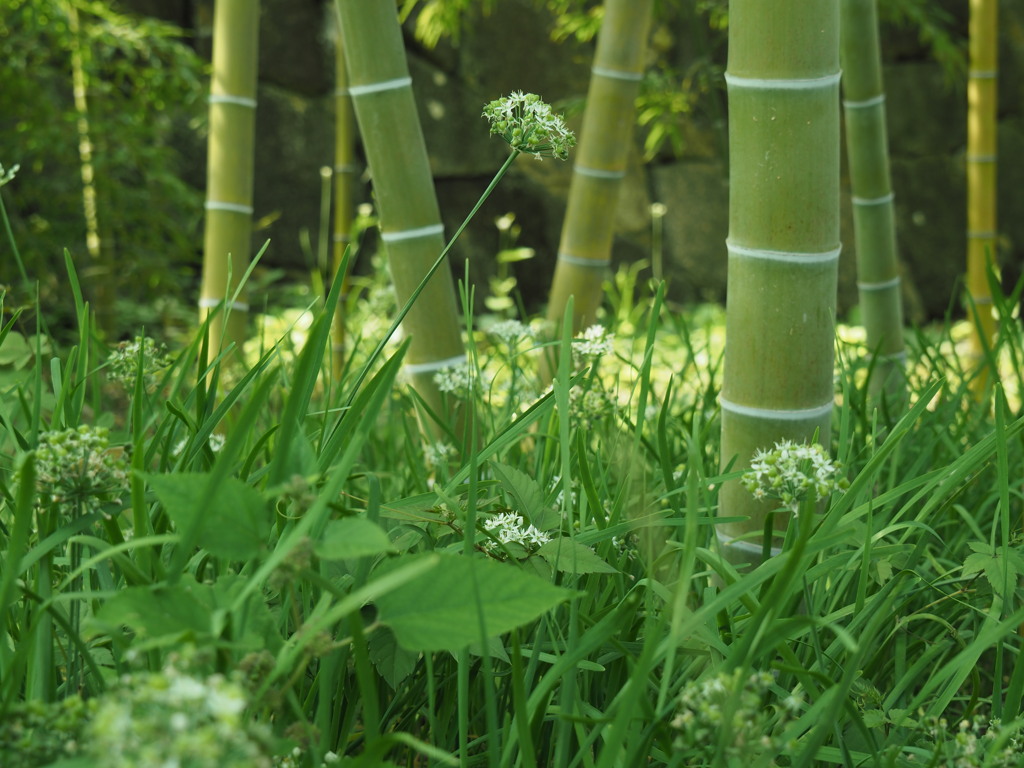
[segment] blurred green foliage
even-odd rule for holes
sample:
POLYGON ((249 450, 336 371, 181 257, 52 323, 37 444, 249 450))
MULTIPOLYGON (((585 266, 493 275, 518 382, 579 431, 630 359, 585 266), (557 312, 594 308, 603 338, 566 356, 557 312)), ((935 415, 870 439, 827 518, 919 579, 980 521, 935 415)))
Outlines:
MULTIPOLYGON (((56 330, 70 323, 74 310, 65 282, 63 252, 66 247, 75 259, 87 294, 113 296, 110 305, 96 308, 109 333, 121 335, 140 323, 159 324, 170 299, 182 296, 190 284, 201 235, 202 193, 182 180, 181 135, 195 131, 205 116, 204 66, 176 27, 150 19, 123 14, 110 2, 91 0, 0 0, 0 140, 6 165, 21 164, 20 174, 3 192, 14 235, 32 279, 40 280, 41 299, 56 330), (93 264, 86 251, 79 125, 72 80, 72 51, 81 50, 100 239, 100 260, 93 264), (69 14, 78 12, 78 38, 69 14)), ((0 281, 11 286, 7 306, 31 306, 33 287, 20 285, 13 258, 0 258, 0 281)))
MULTIPOLYGON (((717 150, 724 153, 724 73, 726 62, 728 22, 728 0, 656 0, 651 38, 651 61, 636 104, 638 124, 646 161, 662 156, 677 157, 690 149, 688 123, 696 122, 721 128, 723 136, 717 150)), ((948 4, 929 0, 879 0, 879 21, 895 30, 909 30, 915 33, 925 54, 942 65, 951 80, 965 71, 965 44, 963 31, 957 31, 957 20, 943 7, 948 4)), ((403 0, 403 19, 416 10, 415 35, 429 48, 446 38, 457 44, 463 28, 475 12, 489 13, 499 0, 484 0, 483 5, 473 0, 403 0)), ((552 14, 551 38, 558 43, 570 39, 584 43, 592 41, 600 29, 603 16, 603 0, 532 0, 538 6, 546 7, 552 14)), ((702 146, 695 151, 702 153, 708 150, 702 146)))

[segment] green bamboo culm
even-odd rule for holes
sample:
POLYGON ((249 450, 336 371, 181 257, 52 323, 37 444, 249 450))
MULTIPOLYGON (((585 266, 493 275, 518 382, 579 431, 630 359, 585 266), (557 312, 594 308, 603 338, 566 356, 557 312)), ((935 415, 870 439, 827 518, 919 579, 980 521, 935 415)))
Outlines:
POLYGON ((887 130, 876 0, 841 0, 841 60, 843 72, 843 101, 846 129, 846 141, 852 191, 859 297, 869 353, 874 356, 868 391, 875 399, 884 398, 894 410, 905 400, 906 390, 903 318, 893 196, 889 163, 887 130))
MULTIPOLYGON (((355 157, 355 117, 348 89, 348 73, 339 31, 335 40, 336 47, 335 54, 336 71, 335 84, 335 135, 332 255, 333 273, 337 272, 342 266, 346 248, 350 245, 353 216, 355 182, 359 169, 355 157)), ((344 275, 339 307, 335 311, 332 329, 332 364, 335 375, 340 375, 344 367, 345 359, 346 320, 344 309, 348 292, 348 275, 344 275)))
MULTIPOLYGON (((801 444, 814 438, 827 447, 833 404, 833 346, 839 241, 839 0, 772 0, 734 0, 730 5, 729 46, 727 74, 730 156, 730 195, 726 337, 722 394, 722 469, 747 469, 754 453, 785 439, 801 444)), ((761 556, 766 517, 772 509, 757 500, 734 479, 722 484, 719 515, 743 519, 716 526, 725 556, 738 562, 754 562, 761 556)), ((777 530, 787 523, 779 513, 773 524, 777 530)))
POLYGON ((974 391, 979 396, 984 390, 988 378, 983 367, 987 359, 985 351, 992 343, 996 332, 996 321, 993 315, 989 271, 996 269, 997 225, 997 95, 998 73, 998 0, 971 0, 969 28, 968 126, 967 147, 967 287, 969 295, 968 317, 975 323, 971 351, 975 364, 982 370, 974 382, 974 391))
POLYGON ((609 270, 618 195, 627 170, 635 122, 635 101, 644 71, 653 0, 607 0, 593 64, 580 138, 546 317, 553 328, 560 324, 570 296, 574 297, 573 331, 578 331, 593 322, 602 296, 602 284, 609 270))
MULTIPOLYGON (((348 72, 349 90, 371 175, 379 215, 382 239, 386 247, 396 295, 400 307, 412 295, 446 245, 425 143, 415 104, 396 7, 386 0, 337 0, 342 41, 348 72)), ((454 284, 448 268, 436 271, 406 316, 402 327, 411 340, 406 371, 416 392, 437 414, 443 411, 441 396, 433 377, 437 371, 466 360, 454 284)), ((437 432, 429 425, 423 425, 429 432, 437 432)))
POLYGON ((88 256, 91 276, 88 287, 92 305, 101 328, 110 330, 114 312, 113 301, 116 294, 113 283, 115 275, 106 253, 102 250, 93 154, 94 147, 89 115, 87 63, 90 55, 88 39, 83 33, 78 8, 71 2, 65 2, 64 6, 71 35, 71 64, 74 106, 77 117, 76 121, 85 230, 85 243, 88 256))
POLYGON ((233 343, 236 349, 235 359, 240 360, 246 333, 248 307, 239 285, 248 267, 251 254, 254 170, 255 122, 258 68, 259 0, 216 0, 214 10, 212 75, 209 102, 209 126, 206 213, 202 282, 199 303, 201 322, 216 310, 209 327, 211 350, 217 350, 233 343))

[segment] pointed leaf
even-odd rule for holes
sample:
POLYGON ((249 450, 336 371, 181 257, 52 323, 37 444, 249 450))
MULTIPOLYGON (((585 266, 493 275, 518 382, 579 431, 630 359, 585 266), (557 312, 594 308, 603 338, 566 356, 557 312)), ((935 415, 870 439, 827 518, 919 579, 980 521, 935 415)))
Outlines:
POLYGON ((205 512, 198 529, 198 545, 215 556, 233 560, 247 560, 258 554, 264 547, 271 528, 271 521, 263 497, 258 491, 237 478, 229 477, 219 483, 208 500, 209 475, 205 473, 178 473, 165 475, 147 474, 145 478, 179 531, 185 530, 195 523, 195 515, 205 512))
POLYGON ((589 547, 566 537, 558 537, 547 542, 537 549, 537 554, 551 564, 557 571, 565 573, 618 573, 616 569, 599 556, 589 547))
POLYGON ((368 640, 368 651, 369 657, 378 673, 394 691, 411 675, 415 668, 420 653, 403 649, 398 644, 393 632, 384 627, 372 633, 368 640))
POLYGON ((545 504, 545 495, 542 487, 533 477, 515 468, 495 462, 490 462, 491 468, 504 490, 513 500, 516 506, 516 511, 524 515, 529 522, 541 530, 547 530, 560 522, 560 515, 545 504), (549 518, 546 513, 550 513, 554 519, 549 518))
POLYGON ((377 602, 381 622, 391 627, 400 645, 406 649, 426 651, 459 649, 481 639, 481 620, 477 606, 483 611, 484 634, 488 637, 500 634, 532 621, 571 595, 570 591, 553 585, 514 567, 488 560, 452 555, 440 555, 438 565, 421 578, 405 584, 381 597, 377 602))
POLYGON ((201 585, 183 580, 173 586, 166 585, 130 587, 108 599, 86 625, 86 633, 94 636, 99 634, 118 635, 126 625, 142 639, 150 639, 170 636, 201 637, 209 634, 211 627, 211 614, 204 601, 197 598, 195 591, 203 589, 201 585))
POLYGON ((327 562, 380 554, 396 550, 387 534, 382 528, 371 521, 359 516, 330 521, 326 527, 322 540, 315 545, 316 555, 327 562))
POLYGON ((1019 551, 1002 547, 995 547, 983 542, 969 542, 969 546, 974 552, 965 559, 962 573, 966 576, 976 573, 982 572, 996 594, 1002 595, 1006 587, 1015 588, 1017 577, 1024 572, 1024 558, 1019 551))

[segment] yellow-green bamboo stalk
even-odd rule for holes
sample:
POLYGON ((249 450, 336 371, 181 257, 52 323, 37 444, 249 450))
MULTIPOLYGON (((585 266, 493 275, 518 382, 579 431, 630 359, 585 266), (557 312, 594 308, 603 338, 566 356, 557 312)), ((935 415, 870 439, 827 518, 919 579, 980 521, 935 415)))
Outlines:
MULTIPOLYGON (((730 5, 729 48, 727 73, 730 155, 730 212, 726 343, 722 394, 722 467, 749 468, 752 454, 785 439, 800 443, 816 438, 827 447, 833 403, 833 342, 839 242, 839 0, 734 0, 730 5)), ((758 560, 768 508, 734 480, 721 487, 720 516, 743 518, 742 522, 718 524, 717 533, 727 558, 748 562, 758 560)), ((774 527, 786 524, 780 515, 774 527)))
MULTIPOLYGON (((967 147, 967 286, 971 304, 977 311, 972 351, 977 363, 984 364, 984 345, 990 345, 996 332, 996 322, 992 312, 992 300, 987 271, 996 267, 997 227, 997 207, 996 190, 997 154, 998 0, 971 0, 969 30, 968 128, 967 147)), ((986 377, 980 376, 977 381, 982 387, 986 377)))
MULTIPOLYGON (((342 265, 345 250, 350 244, 355 181, 359 169, 355 162, 355 117, 348 89, 348 74, 339 33, 336 39, 335 122, 334 194, 333 205, 333 271, 335 275, 342 265)), ((345 275, 338 305, 335 312, 332 333, 332 353, 333 370, 337 376, 342 371, 345 359, 346 320, 344 310, 348 292, 348 275, 345 275)))
POLYGON ((859 297, 869 351, 874 357, 874 366, 868 392, 877 397, 885 397, 895 404, 904 399, 906 388, 904 369, 906 357, 903 338, 903 318, 891 180, 876 0, 841 0, 841 54, 846 136, 853 199, 859 297))
POLYGON ((254 168, 255 121, 258 69, 259 0, 215 0, 214 15, 212 75, 209 102, 209 133, 203 274, 199 302, 201 321, 227 301, 210 322, 210 348, 215 351, 232 342, 236 347, 236 360, 242 360, 241 351, 246 338, 246 324, 249 307, 239 286, 251 256, 254 168))
POLYGON ((610 265, 616 206, 630 151, 635 121, 634 104, 644 69, 653 0, 606 0, 604 17, 595 54, 584 116, 548 307, 548 320, 559 328, 570 296, 574 297, 574 332, 592 323, 601 300, 603 283, 610 265))
POLYGON ((86 250, 89 260, 89 270, 82 270, 101 327, 108 328, 112 312, 112 299, 110 265, 104 263, 100 234, 91 131, 90 127, 86 67, 86 57, 88 50, 83 44, 78 10, 72 2, 66 2, 65 6, 71 41, 71 58, 73 101, 77 117, 76 121, 84 219, 86 234, 86 250))
MULTIPOLYGON (((407 302, 445 246, 444 234, 425 144, 415 104, 396 8, 391 0, 338 0, 342 40, 349 78, 349 90, 371 175, 380 222, 381 236, 388 253, 390 268, 399 306, 407 302)), ((437 371, 466 360, 453 281, 447 267, 434 273, 403 322, 404 333, 412 337, 406 370, 416 391, 430 407, 440 413, 442 400, 433 378, 437 371)))

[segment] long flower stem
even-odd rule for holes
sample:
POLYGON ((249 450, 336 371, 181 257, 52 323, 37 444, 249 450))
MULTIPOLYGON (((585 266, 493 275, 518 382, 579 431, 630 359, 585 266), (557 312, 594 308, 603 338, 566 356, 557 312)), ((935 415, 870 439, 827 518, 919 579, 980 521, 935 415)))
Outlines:
POLYGON ((514 149, 462 223, 455 232, 398 313, 388 330, 380 340, 369 358, 368 364, 362 368, 351 391, 349 401, 353 400, 363 381, 369 372, 370 365, 382 352, 388 341, 396 331, 430 280, 444 262, 451 249, 461 235, 521 152, 514 149))

